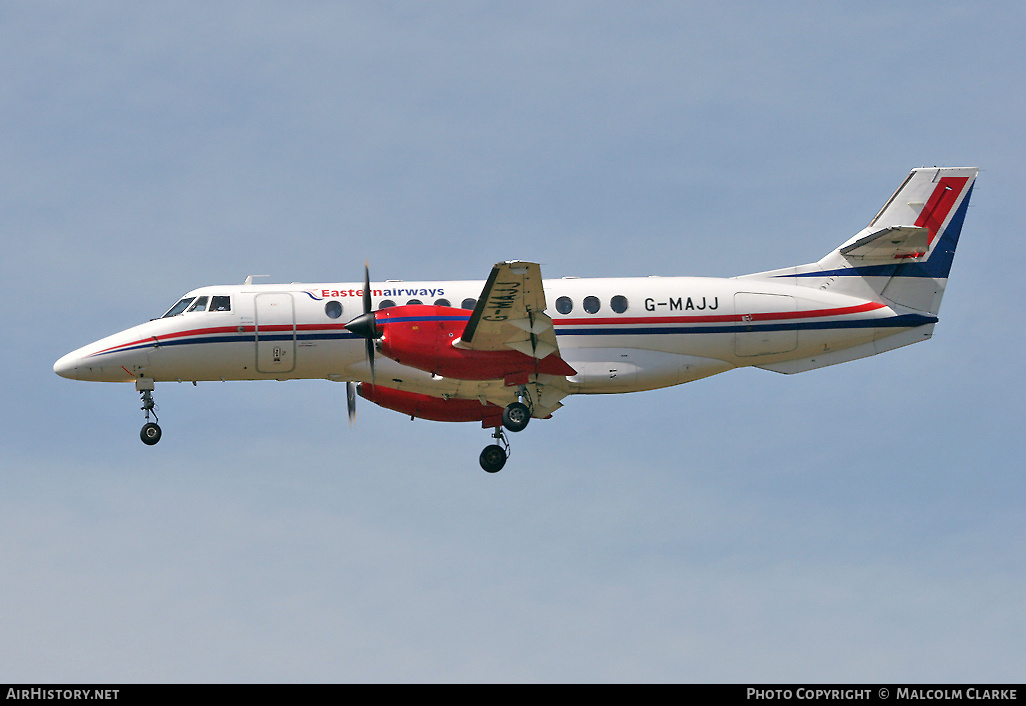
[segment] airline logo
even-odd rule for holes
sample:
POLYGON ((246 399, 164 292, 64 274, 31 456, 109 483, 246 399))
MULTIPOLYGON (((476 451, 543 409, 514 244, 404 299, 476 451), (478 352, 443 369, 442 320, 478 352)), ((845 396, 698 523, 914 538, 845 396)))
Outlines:
MULTIPOLYGON (((371 297, 412 297, 416 296, 433 298, 444 296, 444 288, 401 288, 371 289, 371 297)), ((311 298, 318 301, 331 298, 362 297, 364 293, 363 289, 334 289, 304 290, 311 298)))

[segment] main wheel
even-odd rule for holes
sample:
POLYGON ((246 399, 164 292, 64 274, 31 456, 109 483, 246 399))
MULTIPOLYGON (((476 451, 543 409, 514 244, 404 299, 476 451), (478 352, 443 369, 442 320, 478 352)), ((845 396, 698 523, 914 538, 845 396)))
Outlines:
POLYGON ((531 416, 529 408, 525 404, 518 402, 514 402, 503 409, 502 418, 503 427, 512 432, 518 432, 523 430, 529 423, 531 416))
POLYGON ((160 427, 155 423, 147 423, 141 428, 140 437, 143 443, 147 445, 153 445, 159 442, 162 433, 160 427))
POLYGON ((485 447, 481 454, 479 459, 482 469, 489 473, 495 473, 501 470, 505 464, 507 459, 506 451, 500 446, 496 444, 485 447))

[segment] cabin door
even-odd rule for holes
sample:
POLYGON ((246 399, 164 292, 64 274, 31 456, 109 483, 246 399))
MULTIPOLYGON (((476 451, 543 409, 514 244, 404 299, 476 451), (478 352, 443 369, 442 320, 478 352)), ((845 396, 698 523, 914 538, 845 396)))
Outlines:
POLYGON ((258 293, 255 298, 256 367, 260 373, 289 373, 295 368, 296 334, 293 295, 287 293, 258 293))

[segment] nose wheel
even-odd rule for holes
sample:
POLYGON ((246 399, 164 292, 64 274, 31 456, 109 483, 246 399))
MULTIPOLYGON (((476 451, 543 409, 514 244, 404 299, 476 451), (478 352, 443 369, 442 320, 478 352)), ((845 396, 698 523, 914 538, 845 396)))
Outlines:
POLYGON ((147 445, 154 445, 160 440, 162 431, 157 423, 147 423, 141 428, 140 437, 143 443, 147 445))
POLYGON ((142 408, 145 414, 146 422, 140 432, 140 437, 143 443, 150 446, 154 445, 159 442, 162 432, 157 422, 156 407, 152 394, 153 386, 153 381, 146 382, 138 379, 136 383, 137 389, 141 393, 142 408), (154 422, 149 422, 151 413, 153 416, 154 422))

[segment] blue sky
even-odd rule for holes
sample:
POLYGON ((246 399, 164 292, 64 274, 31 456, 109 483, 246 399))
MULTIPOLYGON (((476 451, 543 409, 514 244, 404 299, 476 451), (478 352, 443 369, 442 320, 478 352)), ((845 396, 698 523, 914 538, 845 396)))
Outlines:
POLYGON ((0 203, 6 328, 0 493, 0 679, 10 681, 1021 681, 1026 635, 1021 372, 1022 171, 1026 13, 1019 3, 345 3, 37 3, 0 7, 0 203), (377 279, 481 279, 498 259, 536 260, 548 276, 733 275, 814 261, 864 226, 912 166, 981 166, 934 340, 874 358, 794 376, 744 369, 672 389, 627 396, 572 398, 556 416, 517 437, 507 470, 489 477, 475 463, 488 434, 475 426, 414 421, 363 403, 354 429, 346 425, 344 387, 322 381, 157 386, 164 440, 150 449, 137 440, 142 414, 131 386, 71 382, 54 376, 51 365, 64 352, 162 313, 185 290, 266 273, 276 281, 356 281, 367 258, 377 279))

